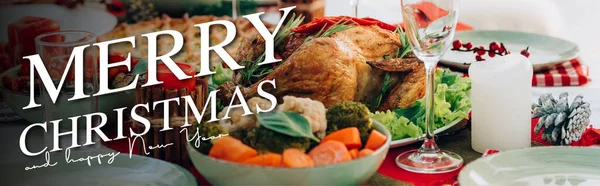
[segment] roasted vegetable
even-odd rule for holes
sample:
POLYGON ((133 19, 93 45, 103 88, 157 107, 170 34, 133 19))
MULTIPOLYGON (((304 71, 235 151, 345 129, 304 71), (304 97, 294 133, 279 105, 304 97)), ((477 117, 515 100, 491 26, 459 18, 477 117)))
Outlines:
POLYGON ((229 135, 241 141, 245 144, 252 147, 256 147, 256 128, 253 128, 249 129, 242 129, 234 131, 229 133, 229 135))
POLYGON ((233 162, 241 163, 247 160, 255 157, 258 155, 256 150, 242 143, 241 141, 230 136, 226 136, 216 140, 212 148, 210 149, 209 156, 215 158, 233 162))
POLYGON ((293 148, 292 148, 284 150, 282 156, 282 165, 285 167, 294 168, 309 167, 313 167, 314 163, 312 159, 306 154, 300 150, 293 148))
POLYGON ((228 133, 222 126, 215 122, 203 122, 199 124, 195 124, 191 126, 189 135, 191 139, 191 137, 195 137, 193 146, 201 153, 208 154, 213 145, 211 137, 216 138, 220 136, 227 135, 228 133))
POLYGON ((370 111, 364 104, 356 102, 346 101, 345 102, 341 102, 334 105, 327 110, 326 116, 328 124, 327 128, 328 134, 329 134, 338 130, 350 127, 355 127, 359 129, 362 144, 366 144, 365 143, 368 137, 373 128, 373 126, 370 120, 370 111))
POLYGON ((285 149, 292 148, 296 148, 304 152, 308 149, 311 142, 310 138, 302 137, 294 137, 271 130, 261 126, 256 129, 256 136, 255 147, 259 153, 267 153, 269 152, 281 154, 285 149))

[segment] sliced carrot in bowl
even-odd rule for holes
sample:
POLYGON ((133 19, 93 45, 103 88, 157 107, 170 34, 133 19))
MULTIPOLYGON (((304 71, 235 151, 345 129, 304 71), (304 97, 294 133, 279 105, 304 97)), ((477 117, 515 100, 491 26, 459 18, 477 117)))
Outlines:
POLYGON ((258 156, 248 159, 242 162, 242 164, 255 165, 259 166, 274 167, 281 167, 282 163, 282 156, 278 154, 272 153, 268 153, 266 154, 258 155, 258 156))
POLYGON ((374 151, 370 149, 365 148, 365 149, 360 150, 358 153, 357 159, 358 158, 360 158, 368 156, 374 153, 374 151))
POLYGON ((336 141, 331 140, 320 144, 311 150, 308 154, 314 162, 315 166, 319 166, 332 164, 346 162, 352 160, 351 156, 346 147, 342 142, 336 141))
POLYGON ((385 144, 387 139, 387 136, 375 130, 372 130, 371 134, 370 134, 365 146, 366 149, 370 149, 374 151, 376 150, 385 144))
POLYGON ((295 148, 291 148, 284 150, 284 151, 282 155, 282 163, 284 167, 295 168, 309 167, 313 167, 314 163, 310 156, 309 156, 300 150, 295 148))
POLYGON ((216 140, 209 152, 209 156, 215 158, 239 163, 249 159, 257 156, 258 154, 256 150, 244 144, 239 140, 233 137, 229 136, 225 136, 220 138, 221 139, 216 140))
POLYGON ((348 149, 360 148, 362 145, 359 129, 355 127, 348 127, 350 128, 345 128, 334 132, 324 137, 321 141, 321 143, 323 143, 332 140, 342 142, 347 148, 348 149))

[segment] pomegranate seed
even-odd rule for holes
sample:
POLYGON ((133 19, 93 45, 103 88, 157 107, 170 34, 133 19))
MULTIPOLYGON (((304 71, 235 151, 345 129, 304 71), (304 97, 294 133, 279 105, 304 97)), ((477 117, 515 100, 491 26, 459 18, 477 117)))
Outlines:
POLYGON ((476 50, 477 55, 484 55, 486 52, 485 47, 483 46, 479 46, 476 50))
POLYGON ((467 49, 467 50, 471 50, 473 46, 474 45, 470 42, 469 42, 465 44, 463 44, 463 47, 467 49))
POLYGON ((478 55, 475 57, 476 61, 483 61, 485 60, 481 57, 483 56, 478 55))
POLYGON ((455 40, 454 42, 453 40, 452 47, 453 45, 453 50, 457 50, 461 48, 462 44, 460 40, 455 40))

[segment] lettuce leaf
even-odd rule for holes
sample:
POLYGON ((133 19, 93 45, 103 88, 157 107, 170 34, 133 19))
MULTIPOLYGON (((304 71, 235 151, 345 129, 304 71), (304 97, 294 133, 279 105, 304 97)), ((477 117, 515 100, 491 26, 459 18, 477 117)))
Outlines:
MULTIPOLYGON (((458 119, 467 119, 471 108, 470 99, 468 95, 471 88, 470 78, 466 77, 462 77, 457 73, 442 69, 436 70, 436 83, 434 96, 435 100, 434 117, 434 123, 433 130, 440 128, 458 119)), ((424 97, 414 103, 411 107, 384 112, 377 112, 370 117, 373 119, 379 121, 385 125, 389 129, 392 134, 394 139, 401 139, 409 137, 415 138, 421 136, 425 130, 425 106, 424 97), (418 132, 414 131, 419 128, 418 132)))
POLYGON ((227 68, 223 68, 222 64, 215 67, 215 73, 212 77, 212 84, 219 86, 220 85, 224 83, 232 80, 233 73, 232 70, 227 68))
POLYGON ((423 134, 421 129, 418 127, 407 118, 405 117, 399 117, 393 112, 389 110, 385 112, 381 112, 371 113, 371 117, 372 119, 380 122, 391 132, 392 136, 392 140, 402 139, 407 138, 418 138, 423 134))

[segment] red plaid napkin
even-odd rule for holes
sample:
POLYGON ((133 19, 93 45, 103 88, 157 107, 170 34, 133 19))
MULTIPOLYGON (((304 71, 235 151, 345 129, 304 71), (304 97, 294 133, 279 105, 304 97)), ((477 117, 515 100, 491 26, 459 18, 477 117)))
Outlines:
MULTIPOLYGON (((579 61, 581 60, 577 58, 566 62, 562 63, 555 66, 546 71, 539 73, 534 74, 532 81, 532 86, 538 86, 542 87, 547 86, 580 86, 585 84, 592 80, 589 77, 589 70, 588 66, 579 61)), ((464 75, 465 76, 469 76, 466 73, 456 72, 464 75)), ((438 68, 443 68, 442 66, 438 66, 438 68)))
POLYGON ((533 86, 580 86, 585 84, 590 81, 589 74, 589 70, 588 66, 580 62, 580 59, 574 59, 564 63, 559 64, 547 71, 542 73, 538 73, 534 75, 532 83, 533 86))

